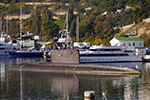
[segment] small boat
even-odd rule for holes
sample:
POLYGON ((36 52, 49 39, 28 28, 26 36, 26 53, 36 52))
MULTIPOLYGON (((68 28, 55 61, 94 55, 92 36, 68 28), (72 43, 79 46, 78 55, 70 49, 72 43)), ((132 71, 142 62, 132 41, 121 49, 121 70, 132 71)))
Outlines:
POLYGON ((16 42, 16 44, 13 43, 11 37, 7 34, 4 32, 0 32, 0 55, 4 56, 9 55, 9 52, 15 51, 13 50, 19 48, 19 44, 18 46, 16 42))
POLYGON ((56 47, 59 49, 67 49, 71 48, 72 44, 72 39, 69 37, 67 29, 65 29, 59 32, 61 33, 58 33, 62 35, 61 36, 58 40, 56 44, 56 47))
POLYGON ((38 57, 43 56, 43 52, 35 50, 18 50, 10 52, 9 51, 9 55, 12 57, 38 57))
POLYGON ((7 43, 0 41, 0 55, 9 55, 9 52, 13 51, 14 47, 13 49, 13 46, 7 43))
POLYGON ((148 62, 150 62, 150 54, 145 54, 147 55, 142 55, 141 57, 143 61, 148 62))
POLYGON ((92 62, 96 63, 101 62, 138 62, 140 61, 141 62, 142 60, 139 56, 135 55, 131 55, 123 51, 124 50, 120 47, 103 46, 93 46, 91 47, 90 48, 90 49, 85 51, 81 51, 79 52, 80 56, 80 61, 81 63, 92 62))
POLYGON ((68 12, 66 15, 66 29, 61 30, 59 33, 61 35, 56 44, 57 49, 68 49, 72 48, 72 40, 69 36, 68 27, 68 12))

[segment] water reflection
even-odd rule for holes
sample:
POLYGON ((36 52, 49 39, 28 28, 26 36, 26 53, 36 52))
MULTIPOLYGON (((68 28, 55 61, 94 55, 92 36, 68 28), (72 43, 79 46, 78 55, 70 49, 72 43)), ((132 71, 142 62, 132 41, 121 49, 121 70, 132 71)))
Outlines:
POLYGON ((52 80, 52 84, 51 87, 52 85, 51 91, 54 93, 60 93, 61 94, 63 99, 69 100, 69 94, 74 94, 78 92, 79 90, 79 80, 78 79, 70 78, 53 78, 52 80))
POLYGON ((19 72, 20 70, 20 100, 23 100, 23 80, 22 71, 22 67, 24 66, 21 66, 19 72))
POLYGON ((23 72, 22 72, 21 68, 19 72, 13 72, 8 69, 12 67, 17 64, 28 62, 35 62, 44 61, 43 58, 13 58, 1 57, 0 64, 0 99, 4 99, 25 100, 35 100, 39 99, 48 100, 84 100, 84 91, 95 91, 96 96, 95 100, 107 100, 111 99, 118 100, 148 100, 150 97, 150 63, 141 63, 129 64, 129 63, 125 66, 133 67, 137 67, 142 70, 144 74, 141 77, 137 76, 125 76, 121 77, 117 76, 108 76, 86 75, 64 74, 44 73, 40 73, 23 72), (134 66, 129 66, 129 65, 133 65, 134 66))
POLYGON ((144 100, 149 100, 150 98, 150 94, 149 96, 150 92, 150 63, 143 63, 144 73, 142 74, 144 74, 142 79, 140 80, 139 81, 140 84, 139 84, 138 88, 139 100, 141 99, 144 100))
POLYGON ((148 83, 150 83, 150 63, 143 63, 144 71, 144 81, 148 83), (148 78, 148 76, 149 76, 149 77, 148 78))

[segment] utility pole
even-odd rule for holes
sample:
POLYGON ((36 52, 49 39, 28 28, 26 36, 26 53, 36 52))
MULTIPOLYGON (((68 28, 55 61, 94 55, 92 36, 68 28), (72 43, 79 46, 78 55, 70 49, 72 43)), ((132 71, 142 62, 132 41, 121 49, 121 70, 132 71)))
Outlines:
POLYGON ((22 38, 22 6, 20 6, 20 38, 22 38))
POLYGON ((68 37, 69 39, 68 32, 68 12, 66 15, 66 29, 67 41, 67 50, 68 48, 68 37))
POLYGON ((20 51, 22 48, 22 39, 21 41, 22 37, 22 6, 20 6, 20 51))

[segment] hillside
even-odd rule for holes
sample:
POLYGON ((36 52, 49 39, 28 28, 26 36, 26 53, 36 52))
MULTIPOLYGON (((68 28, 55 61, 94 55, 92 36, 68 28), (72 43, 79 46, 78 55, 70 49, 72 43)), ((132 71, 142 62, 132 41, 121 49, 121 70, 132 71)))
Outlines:
POLYGON ((122 27, 118 27, 120 28, 120 32, 116 34, 115 33, 115 37, 125 37, 123 36, 127 37, 125 36, 134 37, 141 37, 144 41, 145 48, 146 47, 150 47, 150 18, 145 18, 147 19, 143 19, 143 21, 139 22, 139 23, 127 25, 122 27))
POLYGON ((142 19, 144 20, 136 24, 132 24, 121 27, 119 27, 120 31, 118 34, 115 35, 118 36, 124 34, 129 36, 133 36, 138 37, 142 34, 144 34, 142 33, 150 34, 150 18, 145 18, 147 19, 142 19))
MULTIPOLYGON (((28 31, 35 34, 44 34, 46 35, 48 33, 42 33, 41 29, 37 31, 34 31, 29 23, 33 22, 33 19, 35 23, 37 22, 32 18, 34 13, 35 15, 36 10, 40 12, 38 13, 42 13, 42 12, 45 7, 51 12, 51 16, 53 16, 54 22, 59 26, 59 30, 64 28, 65 16, 66 12, 70 13, 69 14, 69 29, 71 37, 75 39, 76 16, 80 16, 80 41, 88 41, 92 43, 93 44, 100 44, 109 45, 109 41, 114 35, 123 31, 124 30, 124 33, 131 33, 135 34, 137 32, 132 32, 139 27, 143 27, 142 29, 138 28, 138 33, 149 32, 147 28, 148 24, 144 25, 143 19, 149 18, 150 14, 150 0, 23 0, 23 2, 20 2, 20 0, 1 0, 0 7, 0 16, 5 19, 8 14, 10 18, 9 25, 9 33, 12 34, 17 34, 19 31, 19 12, 20 3, 23 7, 23 15, 26 16, 23 21, 25 29, 24 31, 26 32, 28 31), (119 27, 123 26, 127 26, 125 25, 129 25, 128 27, 132 26, 130 29, 126 30, 119 27), (17 28, 14 30, 12 29, 15 22, 17 28), (134 26, 133 22, 140 23, 134 26), (143 28, 146 27, 145 29, 143 28)), ((5 22, 3 18, 3 29, 5 29, 5 22)), ((36 28, 36 24, 31 25, 36 28)), ((54 30, 55 36, 58 36, 54 30)), ((40 29, 41 24, 39 24, 38 23, 39 27, 40 29)), ((50 35, 53 36, 53 34, 50 35)))

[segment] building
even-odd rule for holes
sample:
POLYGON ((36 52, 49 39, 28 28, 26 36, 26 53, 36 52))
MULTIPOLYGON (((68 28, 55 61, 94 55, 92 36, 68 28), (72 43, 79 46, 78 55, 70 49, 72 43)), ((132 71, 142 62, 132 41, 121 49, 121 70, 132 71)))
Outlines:
POLYGON ((130 51, 134 51, 138 48, 144 48, 144 40, 139 37, 114 37, 110 42, 111 46, 122 46, 125 50, 130 51))

